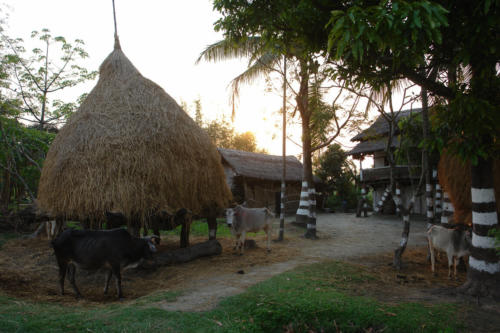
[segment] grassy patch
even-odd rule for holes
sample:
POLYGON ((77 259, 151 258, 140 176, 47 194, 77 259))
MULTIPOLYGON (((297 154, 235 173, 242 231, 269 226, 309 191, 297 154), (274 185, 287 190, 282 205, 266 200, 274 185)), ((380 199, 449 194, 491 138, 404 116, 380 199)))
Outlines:
MULTIPOLYGON (((196 220, 191 224, 190 235, 195 236, 207 236, 209 232, 208 227, 208 223, 204 220, 196 220)), ((217 237, 231 237, 231 232, 230 228, 226 225, 225 219, 221 218, 222 219, 217 219, 217 237)), ((167 231, 160 231, 161 235, 171 235, 180 236, 181 230, 180 226, 173 230, 167 231)), ((261 231, 257 233, 247 233, 248 237, 252 237, 252 236, 264 234, 265 232, 261 231)))
POLYGON ((360 332, 366 330, 390 332, 449 332, 462 330, 463 327, 457 317, 459 312, 456 306, 448 304, 433 305, 417 303, 401 303, 397 305, 389 305, 366 297, 352 296, 352 291, 361 284, 376 282, 374 277, 366 272, 348 264, 333 262, 305 266, 277 276, 251 287, 243 294, 228 298, 212 311, 199 313, 171 312, 153 307, 159 301, 171 301, 178 297, 179 293, 158 292, 126 304, 116 304, 90 308, 81 306, 71 307, 48 304, 36 304, 0 296, 0 320, 3 332, 58 332, 62 331, 83 332, 144 332, 153 330, 164 332, 278 332, 286 330, 295 332, 326 331, 360 332))

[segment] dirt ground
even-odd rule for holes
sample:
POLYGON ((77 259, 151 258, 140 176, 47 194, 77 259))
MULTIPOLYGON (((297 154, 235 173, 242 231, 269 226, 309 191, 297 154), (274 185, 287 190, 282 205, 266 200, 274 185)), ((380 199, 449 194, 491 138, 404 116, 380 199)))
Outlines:
MULTIPOLYGON (((287 221, 285 228, 285 241, 273 244, 271 253, 266 252, 264 235, 255 237, 257 247, 246 251, 242 257, 234 254, 232 246, 234 241, 227 239, 219 239, 223 249, 222 255, 200 258, 189 263, 158 268, 152 271, 130 270, 123 272, 122 286, 127 302, 158 291, 176 291, 180 294, 174 301, 157 303, 162 309, 177 311, 203 311, 211 309, 223 298, 243 292, 252 285, 300 265, 331 260, 345 261, 359 265, 379 277, 375 285, 363 285, 356 292, 361 295, 367 295, 388 302, 412 301, 437 302, 448 301, 475 308, 469 315, 475 331, 498 332, 500 325, 500 304, 481 300, 478 307, 474 300, 468 300, 456 295, 453 288, 462 284, 466 278, 466 272, 460 271, 456 281, 448 279, 445 256, 439 263, 437 276, 433 276, 426 258, 426 224, 422 219, 412 220, 409 242, 403 258, 404 266, 399 273, 392 268, 393 251, 399 245, 402 229, 401 219, 391 216, 370 216, 366 218, 357 218, 352 214, 318 214, 317 225, 319 240, 303 239, 304 229, 293 225, 291 219, 287 221)), ((19 298, 63 304, 95 305, 117 301, 113 285, 108 296, 103 296, 104 274, 77 273, 77 284, 84 296, 83 300, 75 300, 70 284, 66 282, 66 295, 58 296, 57 267, 54 255, 47 240, 18 239, 7 242, 0 251, 0 288, 3 293, 19 298)), ((177 246, 179 240, 173 237, 163 238, 159 251, 167 251, 177 246)), ((193 237, 191 243, 204 242, 206 237, 193 237)), ((273 221, 277 231, 278 220, 273 221)))

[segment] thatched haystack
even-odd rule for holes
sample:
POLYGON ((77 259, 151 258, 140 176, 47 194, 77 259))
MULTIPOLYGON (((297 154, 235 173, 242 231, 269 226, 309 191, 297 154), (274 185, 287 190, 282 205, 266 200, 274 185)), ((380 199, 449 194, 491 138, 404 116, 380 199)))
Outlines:
MULTIPOLYGON (((471 187, 471 170, 469 162, 463 162, 459 157, 444 153, 441 156, 438 167, 438 176, 440 184, 444 190, 448 192, 451 201, 455 209, 453 216, 454 223, 472 225, 472 210, 471 187)), ((500 217, 500 160, 495 160, 493 164, 494 182, 495 192, 497 207, 497 211, 500 217)))
POLYGON ((199 215, 210 209, 226 207, 231 199, 231 194, 226 184, 219 154, 207 135, 160 86, 142 76, 122 51, 117 39, 113 52, 101 64, 99 81, 78 110, 61 130, 50 147, 43 169, 39 185, 38 202, 41 209, 51 215, 68 218, 98 220, 103 219, 106 211, 119 210, 128 217, 135 216, 144 217, 160 209, 165 209, 172 212, 184 207, 199 215))

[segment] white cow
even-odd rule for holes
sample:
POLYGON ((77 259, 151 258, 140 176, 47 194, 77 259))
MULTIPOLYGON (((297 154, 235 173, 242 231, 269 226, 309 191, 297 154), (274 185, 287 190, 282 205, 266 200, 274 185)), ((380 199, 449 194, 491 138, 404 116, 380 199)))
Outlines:
POLYGON ((234 208, 230 208, 226 210, 226 221, 236 239, 236 249, 239 250, 240 254, 243 254, 246 232, 257 232, 261 230, 265 231, 267 235, 267 251, 270 252, 271 232, 272 228, 271 225, 271 221, 268 217, 273 215, 269 209, 265 208, 248 208, 238 205, 234 208))
POLYGON ((448 260, 448 277, 451 278, 451 268, 452 262, 454 267, 454 277, 457 277, 456 267, 458 259, 461 257, 469 255, 469 250, 471 242, 471 235, 470 231, 446 228, 438 225, 434 225, 428 230, 427 235, 431 257, 431 264, 432 272, 435 273, 435 248, 446 252, 448 260))

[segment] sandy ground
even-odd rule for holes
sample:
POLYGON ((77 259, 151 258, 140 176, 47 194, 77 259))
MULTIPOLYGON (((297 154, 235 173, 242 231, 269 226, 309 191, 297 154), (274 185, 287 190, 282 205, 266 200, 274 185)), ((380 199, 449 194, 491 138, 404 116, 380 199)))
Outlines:
MULTIPOLYGON (((267 265, 245 265, 246 254, 241 257, 237 256, 233 259, 240 262, 244 274, 238 274, 234 272, 219 274, 201 279, 192 279, 182 294, 175 302, 163 303, 161 307, 168 310, 187 311, 202 311, 211 309, 223 298, 240 293, 250 286, 293 268, 299 265, 318 262, 329 259, 334 260, 350 261, 365 256, 390 252, 397 248, 401 238, 402 226, 401 219, 391 216, 370 216, 366 218, 356 218, 354 214, 334 213, 336 214, 319 214, 317 218, 317 240, 311 240, 303 238, 304 229, 298 228, 291 224, 292 219, 287 219, 285 227, 285 241, 280 245, 291 250, 299 250, 298 254, 287 260, 267 265)), ((427 244, 425 236, 426 224, 421 218, 411 222, 411 231, 407 249, 420 248, 427 244)), ((279 220, 274 220, 274 230, 278 230, 279 220)), ((268 255, 273 257, 273 251, 268 255)))

